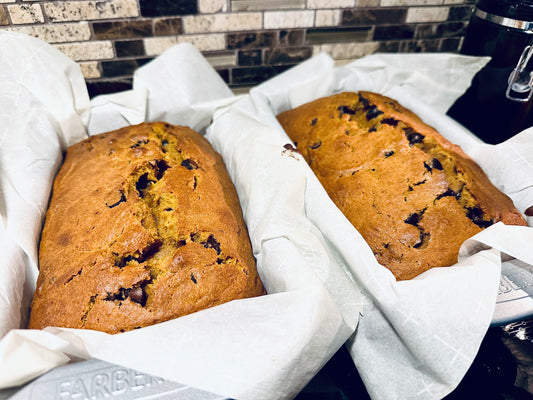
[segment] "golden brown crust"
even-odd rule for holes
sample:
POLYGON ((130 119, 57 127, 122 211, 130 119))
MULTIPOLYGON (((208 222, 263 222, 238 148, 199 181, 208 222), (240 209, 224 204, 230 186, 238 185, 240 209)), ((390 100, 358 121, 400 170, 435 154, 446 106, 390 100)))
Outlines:
POLYGON ((510 198, 493 186, 480 167, 457 146, 451 143, 412 112, 390 98, 371 92, 346 92, 316 100, 278 115, 279 122, 304 156, 334 202, 367 241, 379 262, 389 268, 399 280, 409 279, 431 268, 455 264, 460 245, 464 240, 499 220, 507 224, 526 225, 525 220, 515 208, 510 198))
POLYGON ((63 165, 54 182, 53 193, 40 244, 40 272, 32 304, 29 328, 42 328, 49 326, 92 329, 116 333, 161 322, 233 300, 265 294, 257 271, 236 191, 221 159, 204 137, 188 128, 161 123, 144 123, 92 137, 69 148, 63 165))

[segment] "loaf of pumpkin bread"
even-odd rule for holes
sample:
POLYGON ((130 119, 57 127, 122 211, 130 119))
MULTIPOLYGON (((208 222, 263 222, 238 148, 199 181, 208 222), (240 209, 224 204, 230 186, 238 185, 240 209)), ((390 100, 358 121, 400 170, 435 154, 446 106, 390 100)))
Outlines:
POLYGON ((47 326, 94 329, 110 333, 118 333, 168 320, 236 299, 258 296, 265 292, 257 271, 236 191, 219 156, 204 137, 189 128, 160 123, 144 123, 91 137, 70 147, 54 183, 52 195, 41 238, 39 257, 40 268, 37 286, 32 302, 29 328, 43 328, 47 326))
POLYGON ((398 280, 410 279, 431 268, 449 266, 457 262, 458 251, 463 241, 498 221, 508 224, 526 225, 525 220, 515 208, 510 198, 496 188, 477 164, 456 145, 452 144, 412 112, 390 98, 371 92, 345 92, 316 100, 278 115, 278 120, 319 179, 333 201, 362 235, 373 251, 379 263, 390 269, 398 280))

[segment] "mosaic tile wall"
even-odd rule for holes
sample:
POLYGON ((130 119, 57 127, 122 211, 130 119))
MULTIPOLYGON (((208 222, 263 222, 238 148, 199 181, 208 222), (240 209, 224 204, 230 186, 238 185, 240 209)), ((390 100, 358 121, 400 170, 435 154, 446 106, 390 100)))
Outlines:
POLYGON ((128 89, 131 85, 133 71, 176 43, 190 42, 196 46, 230 86, 237 92, 259 83, 292 66, 321 52, 326 52, 340 63, 376 52, 453 52, 458 50, 472 11, 474 0, 96 0, 56 1, 0 0, 0 29, 23 32, 49 42, 79 63, 86 79, 91 96, 128 89))

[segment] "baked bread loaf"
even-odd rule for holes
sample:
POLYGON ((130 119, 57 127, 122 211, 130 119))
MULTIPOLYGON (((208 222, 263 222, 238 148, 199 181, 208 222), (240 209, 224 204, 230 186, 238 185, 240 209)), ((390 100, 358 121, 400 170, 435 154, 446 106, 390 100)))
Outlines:
POLYGON ((91 137, 70 147, 54 183, 52 196, 42 233, 39 258, 40 268, 37 286, 32 302, 29 328, 43 328, 47 326, 94 329, 110 333, 118 333, 168 320, 233 300, 261 295, 265 292, 257 272, 247 231, 236 192, 220 156, 203 136, 188 128, 161 123, 144 123, 91 137))
POLYGON ((462 151, 460 147, 451 143, 413 113, 392 99, 370 92, 346 92, 319 99, 278 115, 278 120, 317 176, 334 202, 370 245, 379 263, 389 268, 398 280, 410 279, 431 268, 452 265, 457 262, 458 250, 463 241, 499 220, 506 224, 527 225, 508 197, 494 186, 477 164, 462 151))

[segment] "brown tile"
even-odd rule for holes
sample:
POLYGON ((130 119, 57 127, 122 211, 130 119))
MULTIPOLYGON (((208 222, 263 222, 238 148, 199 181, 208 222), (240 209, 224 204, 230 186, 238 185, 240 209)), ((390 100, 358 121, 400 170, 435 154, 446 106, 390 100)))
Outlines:
POLYGON ((262 64, 262 50, 258 49, 254 49, 252 50, 242 50, 238 51, 238 66, 256 66, 262 64))
POLYGON ((131 76, 136 69, 150 61, 153 58, 141 58, 137 59, 125 60, 107 61, 104 61, 101 63, 103 76, 109 78, 123 76, 131 76))
POLYGON ((122 41, 115 41, 114 43, 117 57, 121 58, 126 57, 137 57, 145 55, 145 51, 144 44, 143 40, 124 40, 122 41))
POLYGON ((132 78, 124 78, 117 80, 91 80, 86 82, 88 93, 91 98, 97 96, 97 95, 108 94, 119 92, 132 89, 132 78))
POLYGON ((119 39, 136 38, 151 37, 153 33, 151 20, 124 20, 120 21, 93 22, 92 24, 95 39, 119 39))
POLYGON ((281 30, 279 33, 279 44, 283 46, 295 46, 304 44, 305 31, 302 29, 298 30, 281 30))
POLYGON ((441 39, 441 42, 439 50, 442 52, 455 52, 459 51, 459 48, 461 43, 461 39, 459 38, 443 38, 445 39, 441 39))
POLYGON ((400 24, 406 21, 407 8, 395 8, 393 9, 385 8, 379 9, 357 9, 343 10, 341 18, 341 26, 362 25, 372 25, 395 24, 400 24))
POLYGON ((231 50, 234 49, 251 49, 265 47, 270 47, 274 45, 276 41, 277 32, 270 32, 257 32, 235 33, 230 33, 226 35, 227 49, 231 50))
POLYGON ((160 18, 154 20, 154 36, 166 36, 183 34, 183 23, 181 17, 175 17, 173 18, 160 18))
POLYGON ((197 0, 139 0, 139 3, 142 16, 147 17, 178 15, 184 15, 197 14, 197 0))
POLYGON ((426 40, 420 40, 404 42, 400 46, 400 52, 414 53, 427 52, 434 52, 438 51, 440 43, 440 39, 428 39, 426 40))
POLYGON ((311 57, 312 53, 312 47, 280 47, 265 51, 265 65, 288 64, 296 64, 307 59, 311 57))
POLYGON ((294 65, 279 65, 277 66, 267 66, 249 67, 245 67, 233 68, 231 71, 231 85, 253 85, 261 83, 267 80, 289 68, 294 65))
POLYGON ((333 43, 368 41, 371 39, 372 28, 367 26, 367 27, 336 28, 326 28, 308 29, 306 36, 306 43, 312 44, 333 43))
POLYGON ((384 42, 380 42, 380 45, 377 51, 377 52, 390 53, 395 53, 399 52, 400 48, 400 42, 398 41, 382 41, 384 42))
POLYGON ((431 24, 426 24, 418 25, 416 29, 416 33, 415 37, 419 39, 423 39, 438 38, 456 36, 463 36, 466 31, 466 23, 462 22, 445 22, 447 23, 431 24))
POLYGON ((473 7, 471 5, 468 5, 464 6, 456 6, 450 7, 449 15, 448 17, 448 21, 467 21, 469 20, 471 16, 473 11, 473 7))
POLYGON ((394 40, 413 39, 415 31, 415 26, 411 25, 395 25, 391 26, 376 26, 374 31, 373 40, 394 40))

